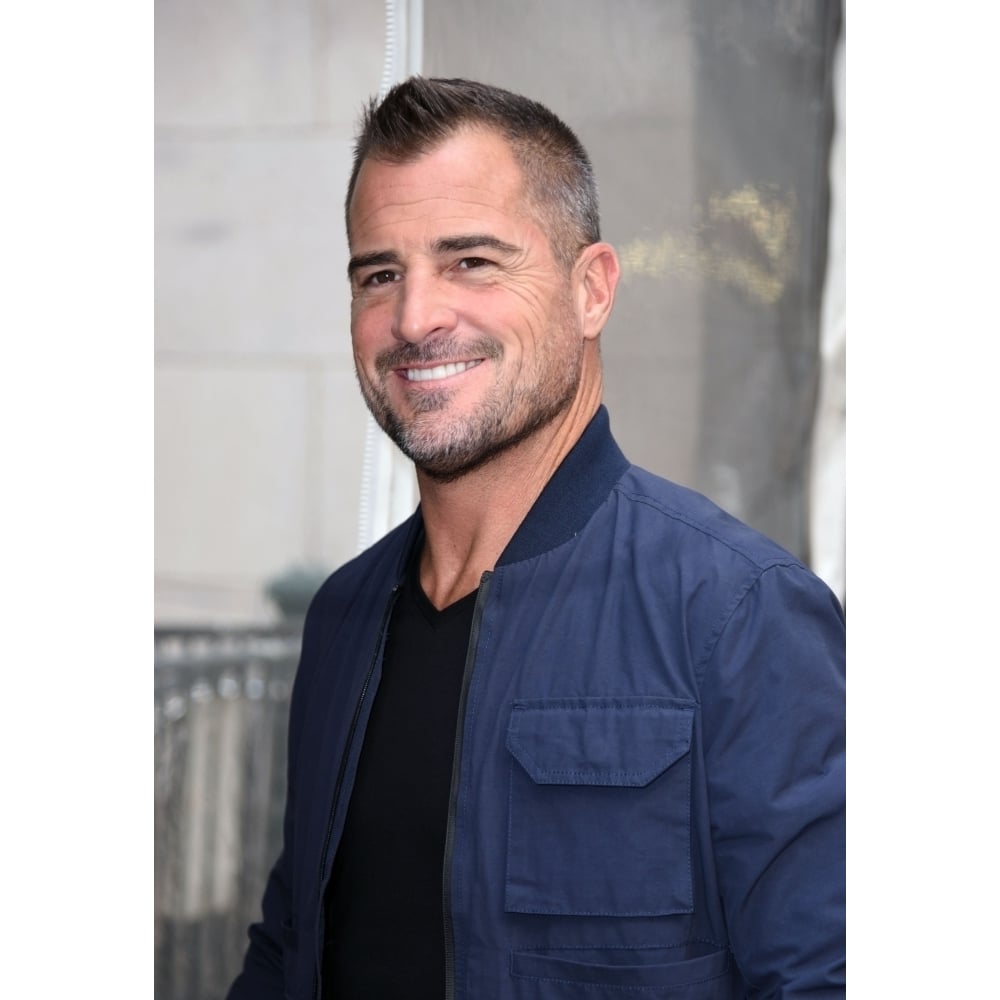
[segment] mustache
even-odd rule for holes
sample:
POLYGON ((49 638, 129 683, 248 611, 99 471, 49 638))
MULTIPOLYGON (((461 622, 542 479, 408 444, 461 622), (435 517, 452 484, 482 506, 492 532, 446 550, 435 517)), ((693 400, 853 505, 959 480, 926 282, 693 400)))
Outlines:
POLYGON ((494 359, 499 358, 503 352, 502 346, 494 339, 487 337, 481 337, 463 342, 455 338, 440 339, 424 343, 405 343, 379 353, 375 360, 375 369, 378 374, 384 375, 396 368, 435 364, 463 359, 483 358, 494 359))

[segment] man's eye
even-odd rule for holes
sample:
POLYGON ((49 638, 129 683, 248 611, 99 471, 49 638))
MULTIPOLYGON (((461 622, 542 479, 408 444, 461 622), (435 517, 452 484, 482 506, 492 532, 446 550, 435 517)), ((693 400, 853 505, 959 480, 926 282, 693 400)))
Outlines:
POLYGON ((478 257, 468 257, 458 261, 458 267, 461 269, 474 269, 486 266, 490 263, 486 260, 478 257))
POLYGON ((361 284, 368 287, 379 286, 387 284, 397 280, 398 276, 396 272, 388 270, 384 270, 373 273, 365 278, 361 284))

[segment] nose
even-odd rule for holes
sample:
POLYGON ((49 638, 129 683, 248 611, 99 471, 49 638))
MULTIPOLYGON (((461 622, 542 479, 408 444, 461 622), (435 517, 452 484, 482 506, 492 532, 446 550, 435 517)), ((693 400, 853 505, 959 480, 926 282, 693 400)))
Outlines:
POLYGON ((411 269, 405 276, 397 299, 392 332, 397 339, 412 343, 418 343, 438 333, 453 330, 456 320, 456 312, 449 298, 446 282, 435 274, 422 273, 417 269, 411 269))

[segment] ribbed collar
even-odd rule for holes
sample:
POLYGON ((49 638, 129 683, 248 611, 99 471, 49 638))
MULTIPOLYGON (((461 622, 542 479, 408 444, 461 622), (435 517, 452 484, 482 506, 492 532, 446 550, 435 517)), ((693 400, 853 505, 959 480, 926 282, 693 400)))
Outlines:
MULTIPOLYGON (((577 442, 557 469, 501 554, 496 566, 508 565, 546 552, 571 539, 582 529, 599 505, 604 501, 630 464, 611 435, 608 411, 602 404, 577 442)), ((424 530, 420 506, 405 527, 405 541, 399 557, 397 576, 402 580, 409 555, 423 546, 424 530)))
POLYGON ((497 566, 514 563, 552 549, 575 536, 585 525, 599 505, 604 501, 630 464, 612 437, 608 412, 605 406, 601 405, 580 438, 557 469, 500 556, 497 566))

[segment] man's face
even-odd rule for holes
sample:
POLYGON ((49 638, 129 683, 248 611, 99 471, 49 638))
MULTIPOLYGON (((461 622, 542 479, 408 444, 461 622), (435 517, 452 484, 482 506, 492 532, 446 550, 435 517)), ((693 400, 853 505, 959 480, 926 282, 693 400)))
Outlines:
POLYGON ((351 327, 355 361, 363 396, 379 424, 425 474, 444 481, 456 478, 535 432, 568 407, 579 386, 584 342, 580 320, 574 310, 570 276, 555 260, 547 238, 523 197, 521 172, 505 140, 492 132, 464 131, 409 164, 388 164, 367 159, 361 167, 350 210, 352 312, 351 327))

